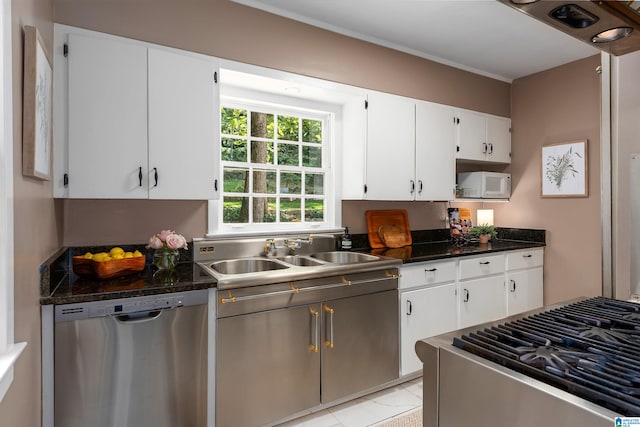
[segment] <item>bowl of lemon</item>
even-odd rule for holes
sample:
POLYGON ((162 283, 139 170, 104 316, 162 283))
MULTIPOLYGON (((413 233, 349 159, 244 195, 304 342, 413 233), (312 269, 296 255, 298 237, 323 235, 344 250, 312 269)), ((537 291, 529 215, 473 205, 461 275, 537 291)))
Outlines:
POLYGON ((101 279, 106 279, 135 273, 144 270, 146 260, 144 254, 137 250, 130 252, 118 247, 113 247, 107 252, 102 252, 94 253, 88 252, 83 255, 73 257, 72 261, 74 273, 82 277, 89 277, 101 279))

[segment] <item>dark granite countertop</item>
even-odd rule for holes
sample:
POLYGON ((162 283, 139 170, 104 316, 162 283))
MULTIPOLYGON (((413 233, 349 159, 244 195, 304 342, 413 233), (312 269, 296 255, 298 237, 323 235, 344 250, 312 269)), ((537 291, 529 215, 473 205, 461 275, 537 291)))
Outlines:
POLYGON ((405 263, 410 263, 427 261, 464 256, 479 255, 490 253, 540 247, 544 247, 546 243, 508 240, 496 240, 486 245, 481 245, 477 243, 471 242, 461 246, 455 245, 448 241, 442 242, 433 242, 416 244, 402 248, 392 249, 372 249, 370 253, 376 255, 383 255, 400 259, 405 263))
MULTIPOLYGON (((145 254, 147 262, 143 271, 134 274, 103 280, 82 278, 73 273, 72 264, 72 256, 83 254, 87 251, 93 252, 108 251, 109 247, 81 247, 61 249, 40 266, 41 305, 74 303, 204 289, 216 286, 215 279, 206 273, 198 264, 193 262, 191 250, 181 250, 180 261, 173 273, 158 272, 157 268, 151 264, 153 251, 145 249, 144 245, 120 245, 127 251, 139 250, 145 254)), ((369 247, 367 234, 353 235, 354 251, 389 256, 410 263, 497 252, 532 248, 545 246, 545 230, 498 228, 498 238, 487 245, 480 245, 476 242, 468 242, 463 245, 454 245, 449 238, 449 231, 444 229, 412 231, 413 245, 395 249, 373 249, 369 247)))
POLYGON ((215 280, 194 263, 188 251, 181 251, 180 261, 173 272, 160 271, 150 263, 152 252, 145 250, 143 246, 132 246, 122 245, 126 250, 133 249, 138 249, 145 253, 147 260, 144 270, 138 273, 107 279, 101 279, 82 278, 73 273, 71 258, 75 255, 83 254, 86 249, 93 249, 92 252, 100 252, 103 248, 71 248, 61 250, 41 266, 41 305, 58 304, 66 304, 102 300, 204 289, 215 286, 215 280))
POLYGON ((359 251, 376 255, 383 255, 400 259, 405 263, 419 262, 464 256, 477 255, 488 253, 542 247, 546 246, 546 230, 510 228, 497 228, 497 238, 486 245, 481 245, 476 241, 469 241, 461 245, 453 244, 448 229, 419 230, 411 232, 413 245, 401 248, 387 249, 389 248, 375 249, 370 249, 367 234, 362 234, 353 236, 354 247, 357 247, 359 251))

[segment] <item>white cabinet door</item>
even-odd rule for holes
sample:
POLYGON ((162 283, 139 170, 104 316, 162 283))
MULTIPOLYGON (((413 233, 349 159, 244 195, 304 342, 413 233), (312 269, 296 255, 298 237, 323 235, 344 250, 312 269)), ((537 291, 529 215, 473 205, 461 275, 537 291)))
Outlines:
POLYGON ((399 96, 376 92, 371 92, 368 97, 366 183, 366 199, 373 200, 413 200, 416 188, 414 167, 415 163, 415 105, 413 101, 399 96))
POLYGON ((507 315, 513 315, 538 308, 543 307, 543 267, 536 268, 507 273, 507 315))
POLYGON ((506 316, 505 275, 489 277, 474 280, 459 282, 459 327, 463 328, 491 321, 497 320, 506 316))
POLYGON ((482 114, 464 110, 458 112, 457 129, 457 158, 463 160, 484 161, 486 150, 486 117, 482 114))
POLYGON ((415 155, 416 169, 416 200, 427 200, 446 201, 454 199, 455 179, 455 135, 454 112, 451 108, 436 104, 419 101, 416 105, 416 151, 415 155))
POLYGON ((149 96, 149 198, 158 199, 215 199, 219 193, 219 114, 218 97, 217 70, 214 62, 175 53, 153 49, 149 49, 149 96))
POLYGON ((135 44, 75 34, 70 34, 68 40, 69 49, 68 64, 68 96, 69 198, 147 198, 146 172, 147 168, 147 48, 135 44))
POLYGON ((488 147, 486 159, 492 162, 507 163, 511 163, 511 120, 504 118, 494 117, 488 116, 486 126, 487 141, 488 147))
POLYGON ((401 374, 405 375, 422 369, 422 365, 414 350, 415 342, 421 339, 449 332, 457 329, 457 308, 456 287, 455 283, 411 291, 402 292, 400 298, 401 334, 401 374))

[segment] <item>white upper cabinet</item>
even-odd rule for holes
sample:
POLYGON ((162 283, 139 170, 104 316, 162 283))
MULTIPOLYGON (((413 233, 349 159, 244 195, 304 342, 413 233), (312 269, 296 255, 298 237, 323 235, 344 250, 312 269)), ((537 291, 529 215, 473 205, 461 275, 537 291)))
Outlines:
POLYGON ((416 190, 415 169, 415 103, 411 100, 403 97, 377 92, 372 92, 368 95, 367 138, 366 161, 365 198, 372 200, 414 200, 416 190))
POLYGON ((454 150, 455 142, 454 110, 449 107, 421 101, 416 103, 416 143, 415 152, 416 186, 415 200, 445 201, 454 199, 455 179, 455 155, 454 150))
POLYGON ((147 198, 147 183, 145 178, 147 170, 147 50, 142 46, 83 35, 70 34, 68 40, 68 151, 68 197, 93 198, 147 198))
POLYGON ((459 110, 457 114, 456 124, 457 128, 457 143, 456 148, 458 160, 462 160, 479 162, 502 163, 511 163, 511 121, 507 118, 498 117, 466 110, 459 110))
POLYGON ((215 199, 218 193, 219 131, 218 84, 213 80, 217 78, 217 71, 211 62, 157 49, 148 49, 149 71, 148 76, 149 122, 149 158, 148 169, 149 197, 156 199, 215 199))
POLYGON ((56 56, 59 65, 55 97, 59 97, 55 103, 59 117, 55 124, 62 128, 67 127, 67 134, 59 128, 56 132, 57 164, 54 168, 54 193, 55 197, 126 199, 213 199, 218 196, 219 142, 219 104, 216 61, 177 50, 156 49, 139 42, 78 30, 56 38, 65 41, 68 57, 56 56))

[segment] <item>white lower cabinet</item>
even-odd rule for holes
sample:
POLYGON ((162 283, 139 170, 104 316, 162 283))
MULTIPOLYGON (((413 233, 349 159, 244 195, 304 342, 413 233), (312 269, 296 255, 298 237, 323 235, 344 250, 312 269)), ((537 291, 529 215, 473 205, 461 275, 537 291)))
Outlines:
POLYGON ((459 328, 464 328, 478 324, 500 319, 506 316, 506 310, 504 274, 501 275, 460 282, 458 299, 459 301, 459 328))
POLYGON ((402 292, 400 296, 401 336, 401 375, 406 375, 422 369, 422 364, 415 353, 414 346, 416 341, 429 337, 449 332, 457 329, 457 309, 456 286, 455 282, 432 287, 402 292))
POLYGON ((404 377, 423 368, 415 353, 414 347, 416 341, 460 329, 501 319, 508 316, 543 307, 543 248, 520 250, 444 259, 427 262, 406 264, 401 269, 399 306, 401 335, 401 361, 400 372, 404 377))
POLYGON ((532 250, 509 252, 506 257, 506 265, 507 311, 507 315, 513 315, 538 308, 543 307, 543 249, 536 249, 532 250))

